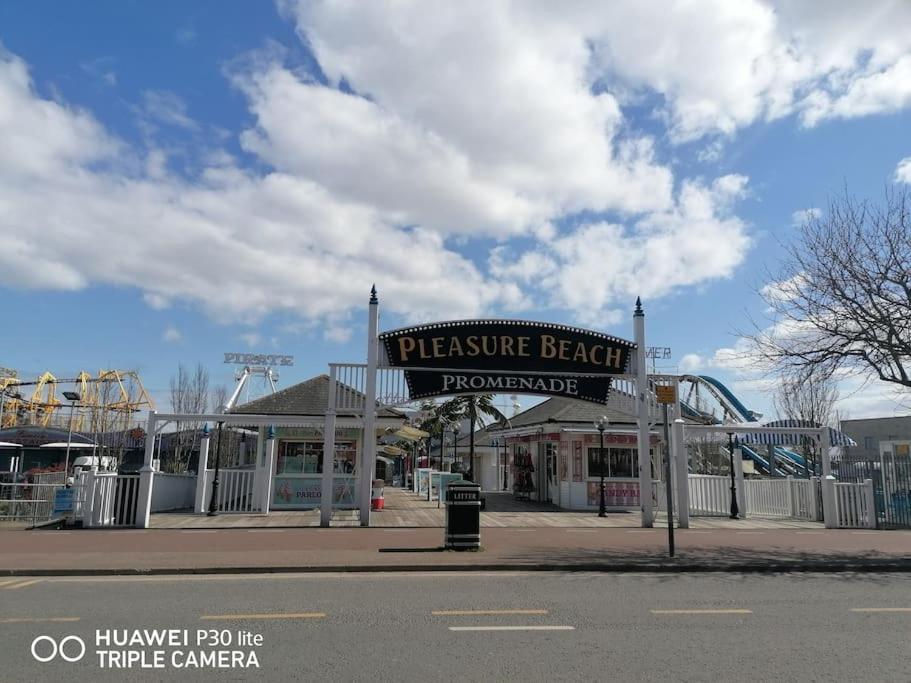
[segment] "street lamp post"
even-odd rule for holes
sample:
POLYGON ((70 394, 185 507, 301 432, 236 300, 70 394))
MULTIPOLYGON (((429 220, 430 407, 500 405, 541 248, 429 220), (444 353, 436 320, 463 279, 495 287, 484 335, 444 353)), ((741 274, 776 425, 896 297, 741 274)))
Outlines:
POLYGON ((599 453, 600 489, 599 511, 598 514, 599 517, 606 517, 605 485, 604 478, 604 432, 608 424, 608 418, 603 415, 594 422, 594 427, 598 430, 600 442, 599 453))
POLYGON ((730 516, 731 519, 737 519, 739 515, 739 508, 737 502, 734 463, 734 455, 735 441, 733 432, 728 432, 729 442, 730 467, 731 485, 730 489, 731 491, 730 516))
MULTIPOLYGON (((458 453, 457 450, 457 445, 460 428, 458 421, 457 421, 452 424, 452 429, 454 438, 453 445, 453 466, 455 465, 457 458, 458 453)), ((452 471, 452 467, 451 465, 450 471, 452 471)), ((461 470, 461 466, 459 469, 461 470)))
POLYGON ((65 487, 70 488, 69 477, 69 462, 71 445, 73 428, 75 402, 82 400, 79 393, 70 391, 66 391, 62 393, 66 399, 70 401, 71 407, 69 421, 67 444, 65 457, 64 480, 65 487))
POLYGON ((503 438, 503 491, 508 491, 508 450, 506 438, 503 438))
MULTIPOLYGON (((216 516, 218 513, 217 506, 218 508, 217 500, 219 484, 220 460, 220 455, 222 431, 223 422, 218 422, 218 433, 216 442, 215 467, 211 496, 209 505, 208 516, 216 516)), ((202 475, 205 476, 205 471, 202 475)))

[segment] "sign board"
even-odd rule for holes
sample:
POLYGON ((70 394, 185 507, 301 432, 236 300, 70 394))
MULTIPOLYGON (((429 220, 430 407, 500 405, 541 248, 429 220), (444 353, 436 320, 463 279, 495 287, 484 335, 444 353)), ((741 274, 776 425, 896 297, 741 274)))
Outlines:
MULTIPOLYGON (((322 487, 322 476, 283 476, 279 475, 273 478, 272 500, 270 505, 270 509, 306 509, 319 507, 321 503, 322 487)), ((351 508, 356 506, 356 478, 352 476, 341 476, 335 475, 333 479, 333 507, 351 508)))
POLYGON ((660 385, 655 387, 657 402, 661 404, 674 404, 676 400, 676 388, 672 385, 662 386, 660 385))
POLYGON ((224 352, 224 363, 230 364, 251 365, 276 366, 294 366, 294 356, 292 355, 224 352))
POLYGON ((647 347, 646 352, 646 358, 657 359, 672 359, 672 351, 671 347, 662 347, 654 346, 652 347, 647 347))
POLYGON ((612 376, 626 373, 634 343, 605 334, 561 325, 528 321, 494 320, 466 320, 422 325, 379 334, 381 346, 380 366, 404 368, 411 399, 434 396, 479 393, 525 393, 567 397, 606 404, 612 376))
POLYGON ((60 488, 55 490, 53 512, 53 514, 69 513, 73 512, 74 502, 74 495, 75 489, 71 488, 60 488))

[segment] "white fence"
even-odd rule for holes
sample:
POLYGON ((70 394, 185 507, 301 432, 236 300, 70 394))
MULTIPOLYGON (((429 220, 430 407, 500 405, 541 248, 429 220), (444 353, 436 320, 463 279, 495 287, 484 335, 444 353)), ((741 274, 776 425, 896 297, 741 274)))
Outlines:
POLYGON ((196 474, 173 474, 156 472, 154 476, 150 511, 154 513, 173 510, 189 509, 193 508, 196 488, 196 474))
POLYGON ((793 517, 793 509, 790 480, 786 479, 753 479, 744 481, 744 494, 746 505, 745 514, 749 514, 766 517, 793 517))
MULTIPOLYGON (((249 513, 257 511, 254 490, 256 469, 225 469, 219 471, 219 486, 217 494, 217 508, 219 512, 249 513)), ((211 494, 211 483, 214 479, 214 470, 209 470, 209 487, 207 487, 207 498, 205 502, 208 506, 208 498, 211 494)))
POLYGON ((837 526, 841 528, 876 528, 876 517, 874 505, 874 496, 872 480, 868 479, 861 483, 834 483, 837 526))
POLYGON ((730 514, 731 495, 730 490, 730 478, 723 476, 690 474, 688 479, 690 514, 696 516, 726 516, 730 514))
POLYGON ((88 472, 83 480, 85 487, 85 502, 83 506, 83 526, 94 527, 135 526, 139 489, 139 475, 123 475, 112 472, 88 472))

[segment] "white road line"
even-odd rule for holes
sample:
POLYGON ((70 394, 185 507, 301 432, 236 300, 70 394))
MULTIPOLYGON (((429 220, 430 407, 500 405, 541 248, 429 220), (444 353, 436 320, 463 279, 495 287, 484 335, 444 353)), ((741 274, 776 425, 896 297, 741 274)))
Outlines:
POLYGON ((906 612, 911 613, 911 607, 882 607, 880 608, 851 608, 850 612, 868 612, 899 613, 904 613, 906 612))
POLYGON ((711 614, 753 614, 752 610, 746 609, 674 609, 656 610, 654 609, 649 612, 656 615, 688 615, 711 614))
POLYGON ((548 610, 542 609, 503 609, 501 610, 493 609, 483 610, 442 610, 430 611, 433 616, 463 616, 486 615, 544 615, 548 614, 548 610))
POLYGON ((524 626, 451 626, 447 628, 451 631, 571 631, 576 627, 568 626, 528 625, 524 626))
POLYGON ((42 579, 34 579, 19 583, 15 583, 10 585, 3 586, 5 590, 14 590, 22 588, 38 583, 42 581, 42 579))
POLYGON ((282 528, 259 528, 255 529, 249 529, 246 531, 253 533, 277 533, 286 531, 282 528))
POLYGON ((0 619, 0 624, 32 623, 59 622, 75 622, 80 620, 80 617, 47 617, 45 618, 4 618, 0 619))
POLYGON ((207 615, 201 616, 199 620, 265 620, 288 619, 321 619, 326 617, 326 614, 322 612, 311 612, 307 613, 265 613, 243 614, 207 615))

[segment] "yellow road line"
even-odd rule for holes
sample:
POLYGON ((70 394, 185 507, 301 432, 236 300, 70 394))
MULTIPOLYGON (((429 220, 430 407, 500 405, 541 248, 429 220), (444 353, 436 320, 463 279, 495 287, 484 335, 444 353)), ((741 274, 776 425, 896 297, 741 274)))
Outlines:
POLYGON ((38 583, 42 581, 41 579, 35 579, 33 580, 25 581, 23 582, 5 586, 4 588, 7 590, 14 590, 22 588, 38 583))
POLYGON ((80 617, 48 617, 44 618, 0 618, 0 624, 31 623, 56 622, 75 622, 80 620, 80 617))
POLYGON ((850 611, 853 612, 911 612, 911 607, 884 607, 880 608, 851 608, 850 611))
POLYGON ((327 614, 320 612, 310 612, 306 613, 270 613, 248 614, 205 615, 200 617, 200 620, 257 620, 280 619, 315 619, 324 618, 327 614))
POLYGON ((480 615, 544 615, 548 614, 548 610, 540 609, 507 609, 503 610, 442 610, 430 611, 433 616, 457 616, 480 615))
POLYGON ((16 583, 22 580, 21 578, 15 578, 13 579, 9 579, 0 581, 0 587, 2 587, 11 584, 16 583))
POLYGON ((667 609, 665 610, 650 610, 651 614, 662 615, 670 615, 679 614, 683 615, 694 614, 753 614, 752 610, 746 609, 667 609))

